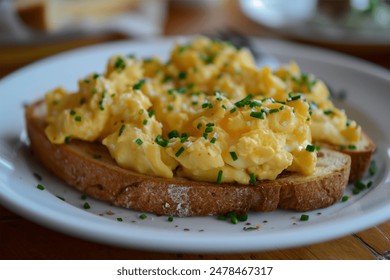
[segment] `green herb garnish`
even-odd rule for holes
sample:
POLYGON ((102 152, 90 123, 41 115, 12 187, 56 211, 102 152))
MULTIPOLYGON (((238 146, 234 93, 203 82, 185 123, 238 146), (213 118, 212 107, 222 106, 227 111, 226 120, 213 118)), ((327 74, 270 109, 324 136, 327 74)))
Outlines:
POLYGON ((162 136, 161 135, 157 135, 156 139, 155 137, 155 142, 162 147, 167 147, 167 146, 169 142, 167 139, 162 138, 162 136))
POLYGON ((236 151, 231 151, 230 154, 233 160, 234 161, 238 160, 238 157, 236 153, 234 152, 236 151))
POLYGON ((263 111, 259 112, 251 112, 250 115, 251 117, 260 119, 264 119, 265 117, 265 112, 263 111))
POLYGON ((178 138, 179 136, 179 134, 177 130, 172 130, 172 131, 168 133, 168 138, 170 139, 174 138, 178 138))
POLYGON ((311 144, 307 145, 305 150, 309 152, 314 152, 316 149, 317 148, 313 145, 309 145, 311 144))
POLYGON ((37 187, 37 189, 42 190, 46 189, 45 188, 43 185, 39 184, 35 187, 37 187))
POLYGON ((145 79, 142 79, 134 85, 133 86, 133 90, 140 90, 143 85, 144 85, 146 81, 145 79))
POLYGON ((85 202, 83 206, 84 209, 90 209, 91 208, 88 202, 85 202))
POLYGON ((217 178, 217 184, 221 184, 222 183, 222 179, 223 171, 221 170, 219 170, 217 178))
POLYGON ((135 141, 136 144, 140 146, 141 145, 143 144, 143 141, 139 138, 138 137, 135 141))
POLYGON ((119 131, 119 136, 121 136, 123 134, 125 127, 124 123, 120 128, 119 131))
POLYGON ((143 220, 147 218, 147 215, 143 213, 144 214, 140 214, 139 217, 139 218, 143 220))
POLYGON ((374 159, 373 161, 371 161, 369 168, 369 173, 371 176, 375 175, 377 171, 377 167, 376 162, 374 159))
POLYGON ((122 72, 126 67, 126 64, 122 57, 118 57, 114 65, 115 69, 119 70, 118 71, 118 72, 122 72))
POLYGON ((250 173, 250 181, 252 184, 256 184, 257 183, 257 179, 255 174, 254 173, 250 173))
POLYGON ((175 154, 176 157, 179 157, 184 151, 185 150, 184 147, 181 147, 175 154))
POLYGON ((309 215, 303 214, 302 214, 300 218, 300 221, 308 221, 309 219, 309 215))

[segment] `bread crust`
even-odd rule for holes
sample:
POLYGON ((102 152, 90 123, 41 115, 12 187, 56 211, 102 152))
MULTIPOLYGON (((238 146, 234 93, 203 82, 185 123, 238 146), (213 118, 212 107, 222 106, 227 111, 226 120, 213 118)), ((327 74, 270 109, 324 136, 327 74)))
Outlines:
POLYGON ((34 112, 41 102, 26 107, 26 122, 31 148, 36 157, 51 171, 70 185, 82 192, 97 199, 107 201, 119 206, 145 212, 150 212, 160 215, 185 216, 200 216, 220 214, 225 214, 232 211, 243 213, 249 211, 272 211, 278 208, 306 211, 326 207, 338 201, 343 194, 348 181, 351 160, 349 156, 334 151, 323 149, 319 155, 317 170, 312 176, 304 176, 292 173, 283 173, 275 180, 258 181, 256 185, 251 184, 245 185, 226 183, 220 184, 190 180, 176 177, 169 179, 144 175, 119 167, 110 156, 106 148, 101 144, 75 140, 68 144, 55 145, 49 141, 44 132, 45 123, 42 119, 36 116, 34 112), (101 157, 97 159, 93 156, 98 155, 101 157))
POLYGON ((361 141, 357 144, 355 149, 350 149, 347 147, 343 147, 334 145, 327 143, 318 143, 318 145, 325 148, 334 150, 349 155, 351 158, 351 169, 349 178, 349 182, 355 182, 363 178, 371 162, 374 153, 376 149, 376 146, 372 139, 365 133, 362 133, 361 141))

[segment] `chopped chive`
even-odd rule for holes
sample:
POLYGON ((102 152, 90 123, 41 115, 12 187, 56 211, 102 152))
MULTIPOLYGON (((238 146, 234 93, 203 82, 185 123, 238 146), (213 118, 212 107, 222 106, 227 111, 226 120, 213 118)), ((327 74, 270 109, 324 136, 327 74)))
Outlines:
POLYGON ((191 104, 194 105, 194 106, 199 104, 199 102, 197 101, 192 101, 191 104))
POLYGON ((175 154, 176 157, 179 157, 184 151, 185 150, 184 147, 181 147, 175 154))
POLYGON ((198 129, 200 129, 202 127, 202 123, 198 123, 197 128, 198 129))
POLYGON ((124 123, 120 128, 119 131, 119 136, 121 136, 123 134, 125 127, 124 123))
POLYGON ((141 214, 140 213, 139 218, 143 220, 147 218, 147 215, 145 214, 141 214))
POLYGON ((238 223, 238 219, 237 216, 233 215, 232 215, 230 219, 231 219, 231 223, 233 224, 237 224, 238 223))
POLYGON ((377 167, 376 162, 374 159, 373 161, 371 161, 369 168, 369 173, 371 176, 375 175, 377 171, 377 167))
POLYGON ((217 178, 217 184, 221 184, 222 183, 222 179, 223 171, 221 170, 219 170, 217 178))
POLYGON ((348 145, 348 149, 352 150, 356 150, 358 148, 354 145, 348 145))
POLYGON ((102 158, 102 156, 97 154, 96 154, 92 156, 94 157, 92 158, 98 159, 102 158))
POLYGON ((256 184, 257 182, 256 175, 254 173, 250 173, 250 181, 252 184, 256 184))
POLYGON ((241 215, 240 215, 236 218, 238 218, 238 221, 243 222, 247 221, 248 219, 248 215, 249 214, 245 213, 241 215))
POLYGON ((46 189, 45 188, 43 185, 39 184, 35 187, 37 187, 37 189, 42 190, 46 189))
POLYGON ((209 141, 213 144, 216 142, 216 138, 214 137, 209 141))
POLYGON ((263 111, 259 112, 251 112, 250 115, 251 117, 260 119, 264 119, 265 117, 265 112, 263 111))
POLYGON ((236 108, 232 108, 230 111, 230 113, 232 113, 236 112, 237 109, 236 108))
POLYGON ((253 96, 254 95, 250 94, 241 100, 235 103, 235 106, 239 107, 243 107, 247 105, 250 105, 251 101, 249 100, 251 100, 253 96))
POLYGON ((65 143, 68 144, 70 143, 71 139, 71 137, 70 136, 66 136, 64 140, 65 143))
POLYGON ((256 101, 252 101, 251 103, 250 101, 250 105, 249 103, 250 108, 259 107, 261 107, 262 103, 261 105, 261 102, 256 101))
POLYGON ((84 209, 90 209, 91 208, 88 202, 85 202, 83 206, 84 209))
POLYGON ((309 152, 314 152, 316 149, 317 148, 313 145, 307 145, 305 150, 309 152))
POLYGON ((211 133, 213 130, 213 128, 211 127, 206 127, 205 129, 205 133, 211 133))
POLYGON ((155 113, 155 111, 153 109, 149 111, 148 116, 151 118, 155 113))
POLYGON ((163 138, 162 137, 161 135, 157 135, 156 139, 155 137, 155 142, 162 147, 167 147, 167 146, 169 142, 169 141, 163 138))
POLYGON ((56 196, 57 198, 63 201, 65 201, 65 199, 64 198, 60 196, 56 196))
POLYGON ((366 188, 366 185, 361 181, 359 180, 355 182, 354 185, 357 189, 362 190, 366 188))
POLYGON ((97 79, 100 75, 96 73, 93 75, 93 79, 97 79))
POLYGON ((178 75, 178 79, 181 80, 186 79, 187 74, 185 73, 187 72, 181 71, 180 71, 178 75))
POLYGON ((279 110, 278 108, 274 108, 274 109, 269 110, 269 114, 275 113, 280 111, 279 110))
POLYGON ((172 130, 172 131, 168 133, 168 138, 170 139, 174 138, 178 138, 179 136, 179 134, 177 130, 172 130))
POLYGON ((118 71, 118 72, 122 72, 126 67, 126 64, 124 60, 122 59, 124 58, 118 57, 114 65, 115 69, 119 70, 118 71))
POLYGON ((231 151, 230 154, 234 162, 235 161, 239 158, 238 157, 237 154, 233 151, 231 151))
POLYGON ((289 102, 290 101, 294 101, 300 99, 301 97, 301 95, 299 95, 293 96, 289 94, 290 97, 286 100, 289 102))
POLYGON ((343 196, 341 200, 342 202, 346 202, 349 198, 348 196, 343 196))
POLYGON ((76 114, 76 113, 73 109, 71 110, 70 111, 70 115, 72 115, 72 116, 76 114))
POLYGON ((326 110, 323 112, 325 115, 329 115, 333 114, 333 111, 329 109, 330 110, 326 110))
POLYGON ((208 135, 208 133, 203 133, 202 137, 203 135, 203 139, 204 137, 207 141, 208 135))
POLYGON ((135 141, 136 144, 140 146, 141 145, 143 144, 143 141, 139 138, 138 137, 135 141))
POLYGON ((171 216, 169 216, 167 220, 169 222, 173 222, 173 219, 175 219, 171 216))
POLYGON ((81 122, 81 116, 76 116, 74 119, 75 121, 80 122, 81 122))
POLYGON ((145 79, 142 79, 134 85, 133 86, 133 90, 140 90, 143 85, 144 85, 146 81, 145 79))
POLYGON ((302 214, 300 218, 300 221, 308 221, 309 219, 309 215, 302 214))
POLYGON ((202 106, 202 108, 207 108, 211 106, 209 105, 213 106, 211 104, 206 102, 207 103, 203 103, 202 106))
POLYGON ((346 127, 349 127, 351 123, 351 121, 349 120, 347 120, 346 125, 346 127))
POLYGON ((283 110, 285 107, 283 104, 279 109, 279 110, 283 110))
POLYGON ((360 190, 356 188, 355 187, 352 191, 353 194, 356 195, 360 193, 360 190))
POLYGON ((143 125, 146 125, 148 122, 148 120, 146 119, 143 120, 143 125))
POLYGON ((182 133, 181 137, 180 138, 180 142, 183 143, 188 139, 189 135, 186 133, 182 133))
POLYGON ((117 220, 119 222, 123 222, 123 219, 120 217, 118 217, 117 220))
POLYGON ((211 127, 216 125, 213 123, 208 123, 207 122, 206 127, 211 127))
POLYGON ((370 180, 367 184, 367 188, 370 188, 372 186, 373 182, 371 181, 370 180))
POLYGON ((227 107, 223 104, 221 107, 225 110, 227 110, 227 107))

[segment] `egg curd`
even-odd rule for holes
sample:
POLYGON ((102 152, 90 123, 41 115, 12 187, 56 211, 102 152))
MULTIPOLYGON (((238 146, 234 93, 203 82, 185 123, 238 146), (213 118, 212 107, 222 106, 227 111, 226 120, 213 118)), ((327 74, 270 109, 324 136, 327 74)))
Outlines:
POLYGON ((308 175, 314 172, 317 159, 313 140, 325 141, 338 145, 349 145, 357 142, 360 138, 361 129, 354 121, 348 120, 344 112, 334 106, 329 98, 329 93, 324 83, 310 75, 302 73, 294 62, 273 72, 269 67, 257 68, 249 50, 236 48, 230 44, 201 37, 185 45, 176 45, 172 51, 169 61, 164 63, 157 58, 141 59, 131 56, 118 55, 110 58, 104 74, 93 73, 79 81, 79 90, 73 94, 60 87, 46 94, 47 116, 47 126, 45 132, 52 143, 61 144, 76 139, 101 142, 108 150, 119 166, 145 174, 164 177, 183 176, 191 179, 215 182, 237 182, 241 184, 254 183, 258 180, 274 179, 284 170, 293 171, 308 175))

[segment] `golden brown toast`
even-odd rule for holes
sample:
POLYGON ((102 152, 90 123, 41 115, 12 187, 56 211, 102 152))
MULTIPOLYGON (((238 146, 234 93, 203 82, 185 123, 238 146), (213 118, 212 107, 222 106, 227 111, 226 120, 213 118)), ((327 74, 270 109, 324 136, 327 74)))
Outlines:
POLYGON ((49 170, 72 186, 94 198, 110 202, 116 205, 135 210, 154 213, 158 215, 189 216, 199 216, 219 214, 225 214, 232 211, 243 213, 249 211, 271 211, 278 208, 305 211, 326 207, 338 201, 343 194, 348 181, 351 163, 350 156, 324 148, 318 154, 318 159, 315 174, 308 176, 287 172, 282 174, 275 180, 258 181, 255 185, 251 184, 245 185, 226 183, 219 184, 207 182, 195 181, 177 177, 169 179, 144 175, 119 167, 110 156, 106 148, 101 144, 75 140, 67 144, 52 144, 45 135, 44 113, 41 109, 43 102, 38 102, 26 107, 26 122, 31 148, 35 155, 49 170))
POLYGON ((346 154, 351 157, 351 170, 349 178, 349 182, 354 182, 361 179, 363 177, 369 166, 372 158, 372 156, 376 149, 376 145, 367 134, 363 133, 361 139, 356 145, 346 146, 338 146, 326 143, 317 143, 321 148, 325 148, 335 150, 346 154))

